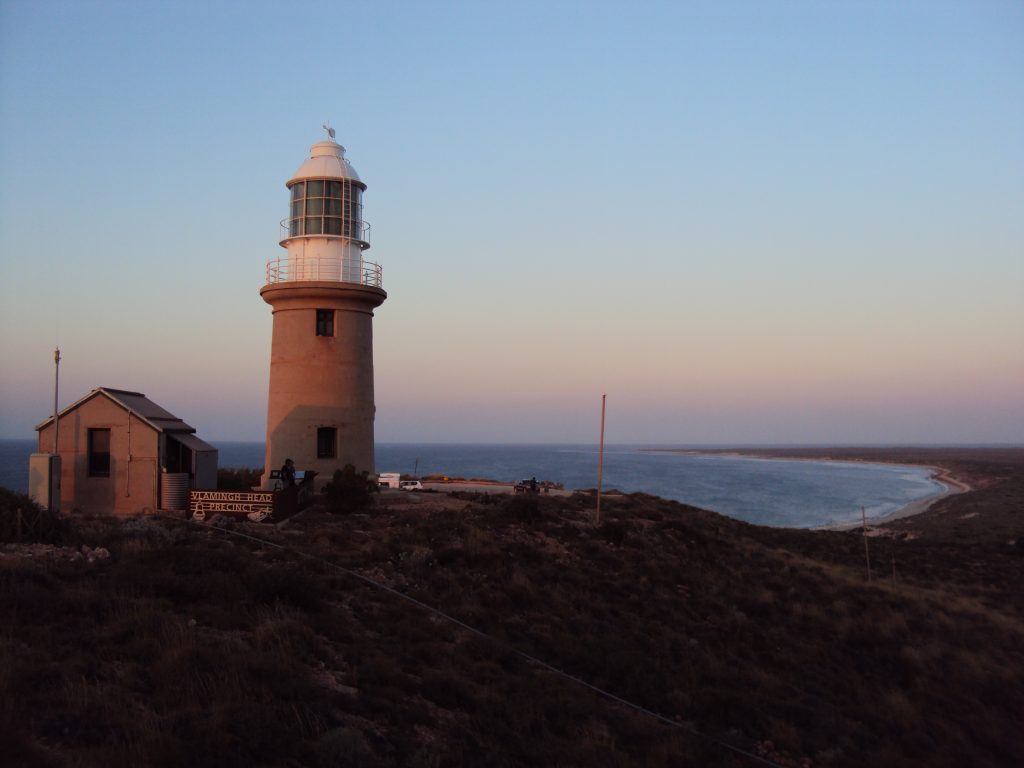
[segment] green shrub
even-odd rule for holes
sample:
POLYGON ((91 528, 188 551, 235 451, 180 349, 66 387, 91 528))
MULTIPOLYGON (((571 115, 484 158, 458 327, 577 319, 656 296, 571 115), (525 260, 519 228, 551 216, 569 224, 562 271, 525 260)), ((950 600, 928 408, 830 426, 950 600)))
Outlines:
POLYGON ((251 488, 260 485, 263 469, 235 468, 219 468, 217 474, 217 489, 222 490, 236 490, 247 491, 251 488))
POLYGON ((308 574, 300 571, 279 568, 269 569, 251 569, 243 578, 244 585, 261 603, 270 604, 277 602, 294 607, 306 612, 317 612, 321 606, 323 589, 319 580, 308 574))
POLYGON ((460 708, 471 708, 474 703, 473 690, 467 681, 459 677, 446 673, 429 672, 422 678, 421 689, 424 697, 441 707, 452 710, 460 708))
POLYGON ((316 745, 316 753, 321 765, 343 768, 369 765, 374 755, 373 751, 365 737, 360 731, 350 727, 336 727, 322 736, 316 745))
POLYGON ((353 465, 347 463, 343 469, 336 470, 331 481, 324 487, 324 492, 328 511, 332 513, 356 512, 365 509, 371 505, 374 493, 378 491, 378 485, 370 479, 367 470, 357 473, 353 465))
POLYGON ((534 522, 539 521, 542 517, 540 506, 539 496, 528 494, 521 495, 514 495, 506 498, 503 509, 511 518, 523 522, 534 522))
POLYGON ((0 542, 17 542, 59 544, 67 538, 69 531, 68 522, 57 513, 42 508, 26 495, 0 487, 0 542))
POLYGON ((627 536, 628 532, 626 525, 618 521, 608 521, 603 524, 599 530, 599 533, 604 540, 611 544, 618 546, 622 545, 627 536))

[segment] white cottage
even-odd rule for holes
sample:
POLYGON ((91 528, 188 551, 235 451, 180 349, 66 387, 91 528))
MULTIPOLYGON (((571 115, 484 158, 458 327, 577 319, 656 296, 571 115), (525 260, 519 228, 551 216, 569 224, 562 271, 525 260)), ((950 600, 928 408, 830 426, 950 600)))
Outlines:
POLYGON ((45 468, 54 444, 54 431, 56 425, 61 470, 59 494, 61 511, 126 515, 163 510, 186 510, 189 489, 215 489, 217 484, 218 450, 197 437, 194 428, 147 398, 144 394, 105 387, 95 389, 59 413, 55 424, 52 416, 37 426, 39 452, 30 462, 30 489, 46 488, 45 468))

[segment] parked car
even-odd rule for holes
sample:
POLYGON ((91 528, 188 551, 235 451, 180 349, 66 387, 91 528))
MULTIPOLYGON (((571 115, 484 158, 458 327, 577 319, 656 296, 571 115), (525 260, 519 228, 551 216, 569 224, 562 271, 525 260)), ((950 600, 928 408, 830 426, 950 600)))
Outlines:
POLYGON ((533 494, 539 493, 539 489, 538 484, 535 478, 529 479, 518 480, 514 483, 513 492, 516 494, 524 493, 533 494))
POLYGON ((420 481, 416 480, 405 480, 400 482, 400 488, 407 491, 424 490, 424 489, 420 481))

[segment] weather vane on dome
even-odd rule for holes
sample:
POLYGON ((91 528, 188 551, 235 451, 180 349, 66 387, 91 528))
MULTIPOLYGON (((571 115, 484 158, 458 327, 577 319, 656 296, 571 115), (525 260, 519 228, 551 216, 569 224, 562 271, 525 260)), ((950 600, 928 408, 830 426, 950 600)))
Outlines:
POLYGON ((327 133, 329 140, 333 141, 335 138, 335 129, 330 126, 329 122, 322 125, 322 126, 327 133))

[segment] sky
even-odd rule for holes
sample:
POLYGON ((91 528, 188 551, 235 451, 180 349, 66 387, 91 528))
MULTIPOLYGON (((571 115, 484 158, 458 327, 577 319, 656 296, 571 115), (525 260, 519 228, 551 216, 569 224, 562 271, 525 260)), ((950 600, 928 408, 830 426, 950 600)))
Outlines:
POLYGON ((0 435, 26 439, 53 408, 53 348, 61 346, 60 406, 101 385, 140 391, 196 427, 208 441, 264 439, 272 313, 259 296, 267 260, 281 255, 277 225, 287 212, 286 182, 330 123, 368 188, 363 208, 389 297, 373 319, 378 442, 597 442, 602 394, 607 394, 607 441, 643 444, 1024 442, 1024 2, 823 2, 331 2, 318 7, 256 2, 0 1, 0 435))

